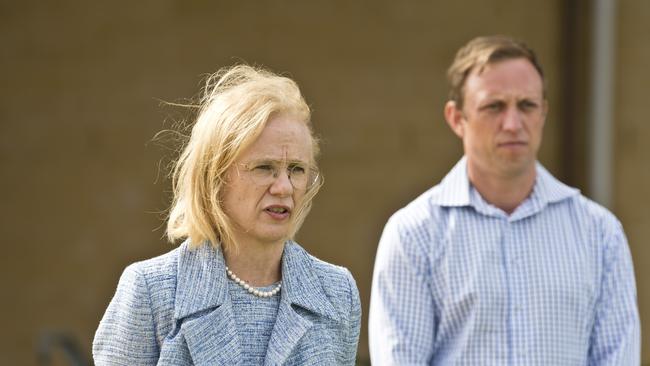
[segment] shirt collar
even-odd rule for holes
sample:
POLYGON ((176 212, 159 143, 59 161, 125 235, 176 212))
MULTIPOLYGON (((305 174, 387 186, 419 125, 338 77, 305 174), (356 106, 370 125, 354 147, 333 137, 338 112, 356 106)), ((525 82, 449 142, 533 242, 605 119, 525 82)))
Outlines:
POLYGON ((464 155, 443 179, 438 186, 439 194, 435 195, 434 194, 433 203, 443 206, 465 206, 470 205, 470 187, 466 165, 466 158, 464 155))
MULTIPOLYGON (((482 206, 486 203, 473 188, 470 183, 467 172, 467 162, 464 155, 447 175, 446 175, 438 186, 439 194, 433 196, 433 203, 443 206, 453 207, 454 206, 473 206, 481 211, 485 211, 482 206), (480 200, 472 199, 473 196, 481 198, 480 200), (472 195, 473 190, 476 194, 472 195)), ((577 194, 579 194, 579 190, 568 186, 559 181, 548 172, 540 163, 536 163, 536 180, 532 193, 517 209, 513 214, 523 210, 520 215, 529 215, 539 211, 548 204, 561 201, 577 194)))
POLYGON ((578 189, 568 186, 558 180, 553 176, 538 162, 536 165, 537 174, 535 186, 531 195, 531 198, 539 201, 544 205, 551 203, 555 203, 579 194, 580 192, 578 189))
POLYGON ((467 176, 467 159, 464 155, 442 180, 437 187, 439 193, 433 196, 433 203, 443 206, 468 206, 470 203, 470 188, 469 179, 467 176))
MULTIPOLYGON (((206 243, 196 248, 190 248, 188 240, 181 245, 178 263, 177 276, 176 302, 174 316, 178 319, 212 308, 217 307, 229 300, 227 279, 225 271, 225 262, 220 247, 216 248, 206 243)), ((326 295, 320 279, 314 271, 311 258, 300 246, 288 240, 285 245, 282 261, 282 297, 287 299, 291 303, 332 319, 338 319, 336 311, 326 295)))

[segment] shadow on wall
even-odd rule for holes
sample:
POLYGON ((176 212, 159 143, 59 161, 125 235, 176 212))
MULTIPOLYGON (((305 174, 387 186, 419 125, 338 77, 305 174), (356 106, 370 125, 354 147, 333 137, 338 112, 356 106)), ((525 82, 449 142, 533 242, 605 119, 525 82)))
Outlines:
POLYGON ((49 366, 55 364, 54 360, 61 358, 65 360, 66 364, 73 366, 88 366, 92 365, 90 358, 82 349, 79 342, 70 334, 60 331, 43 331, 39 337, 36 351, 37 355, 38 365, 43 366, 49 366))

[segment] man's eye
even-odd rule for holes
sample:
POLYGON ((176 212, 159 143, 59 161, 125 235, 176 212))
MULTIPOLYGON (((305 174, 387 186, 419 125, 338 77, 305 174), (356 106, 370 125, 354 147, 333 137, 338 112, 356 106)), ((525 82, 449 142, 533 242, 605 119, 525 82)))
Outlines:
POLYGON ((537 104, 533 102, 529 101, 523 101, 519 103, 519 108, 523 111, 530 111, 536 108, 537 106, 537 104))
POLYGON ((500 103, 493 103, 486 105, 483 109, 488 110, 486 111, 496 112, 501 110, 502 108, 502 104, 500 103))

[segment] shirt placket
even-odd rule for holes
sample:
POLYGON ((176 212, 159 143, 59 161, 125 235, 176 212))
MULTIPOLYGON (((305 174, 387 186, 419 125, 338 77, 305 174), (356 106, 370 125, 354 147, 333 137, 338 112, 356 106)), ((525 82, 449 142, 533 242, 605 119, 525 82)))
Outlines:
POLYGON ((526 364, 528 348, 525 323, 527 308, 527 287, 525 269, 523 266, 524 244, 516 234, 517 222, 504 218, 502 224, 502 238, 503 260, 506 273, 508 292, 508 334, 509 356, 512 365, 522 365, 526 364))

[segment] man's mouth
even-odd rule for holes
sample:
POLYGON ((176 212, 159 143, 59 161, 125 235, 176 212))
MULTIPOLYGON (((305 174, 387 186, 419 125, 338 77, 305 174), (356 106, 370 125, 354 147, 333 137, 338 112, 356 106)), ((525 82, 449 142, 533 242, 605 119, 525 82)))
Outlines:
POLYGON ((507 142, 503 142, 498 144, 499 147, 513 147, 526 146, 527 144, 526 142, 522 141, 509 141, 507 142))

